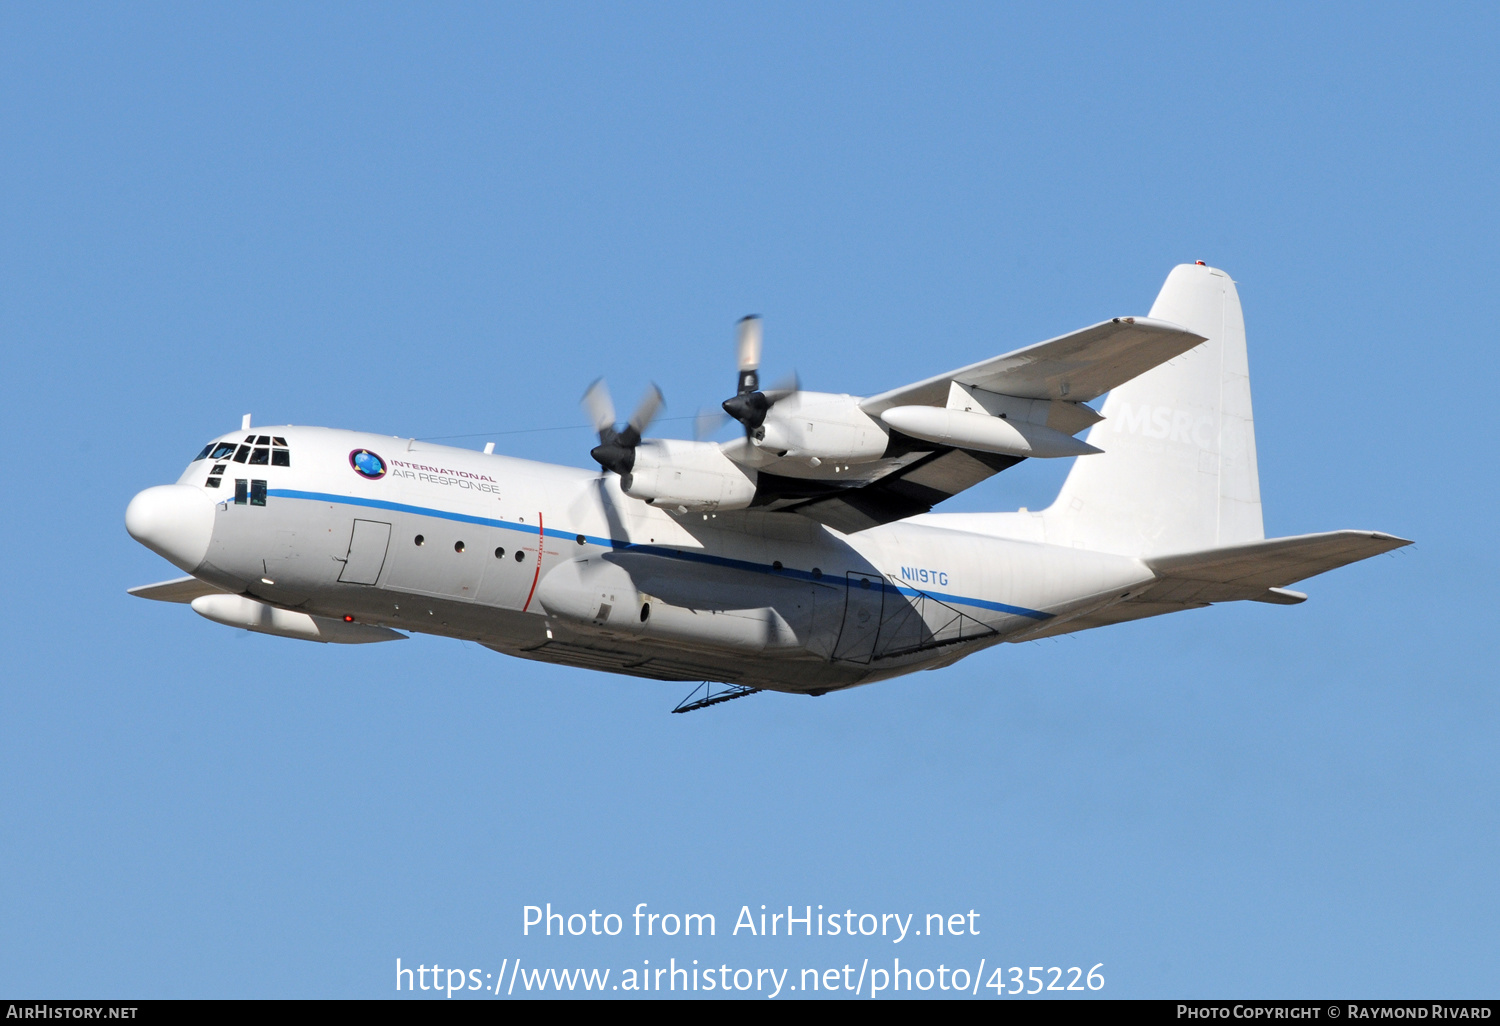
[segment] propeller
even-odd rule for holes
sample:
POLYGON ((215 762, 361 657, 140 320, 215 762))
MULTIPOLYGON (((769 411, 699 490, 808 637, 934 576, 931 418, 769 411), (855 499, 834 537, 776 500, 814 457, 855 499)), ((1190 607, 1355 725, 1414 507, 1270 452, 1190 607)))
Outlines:
POLYGON ((778 401, 796 392, 800 386, 795 377, 769 391, 761 391, 759 385, 759 367, 762 349, 762 324, 760 316, 750 315, 738 321, 738 375, 736 396, 721 403, 723 410, 745 427, 746 437, 752 441, 764 436, 763 426, 770 408, 778 401))
POLYGON ((701 408, 694 418, 693 434, 695 440, 700 442, 708 440, 715 434, 728 422, 729 418, 721 409, 701 408))
POLYGON ((664 405, 664 399, 659 388, 653 383, 648 389, 624 428, 617 429, 615 425, 615 408, 604 380, 600 378, 590 385, 581 402, 599 435, 600 444, 591 450, 591 455, 605 471, 612 471, 622 476, 629 474, 634 464, 636 447, 640 444, 643 434, 664 405))
POLYGON ((762 350, 762 319, 757 315, 748 315, 737 321, 737 354, 739 375, 738 379, 737 396, 742 396, 756 392, 759 388, 759 379, 758 372, 762 350))

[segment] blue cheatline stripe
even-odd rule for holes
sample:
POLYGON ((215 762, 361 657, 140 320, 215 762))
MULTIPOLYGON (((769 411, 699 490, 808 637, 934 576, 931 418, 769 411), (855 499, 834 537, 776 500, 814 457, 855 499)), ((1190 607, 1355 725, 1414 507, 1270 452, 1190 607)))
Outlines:
MULTIPOLYGON (((808 571, 784 568, 780 570, 765 564, 660 546, 636 544, 611 538, 583 535, 586 543, 615 550, 642 553, 689 562, 838 586, 840 579, 817 576, 808 571)), ((286 489, 268 489, 268 496, 356 506, 413 514, 537 535, 538 527, 434 508, 360 497, 286 489)), ((1052 618, 1052 614, 997 602, 946 593, 925 592, 887 582, 883 585, 909 597, 925 596, 945 601, 1041 620, 1052 618)), ((577 537, 577 532, 553 531, 548 536, 577 537)), ((847 577, 842 582, 848 586, 847 577)))
MULTIPOLYGON (((538 534, 538 527, 436 509, 367 498, 285 489, 270 489, 267 496, 319 501, 437 517, 449 520, 516 531, 528 534, 538 534)), ((587 539, 595 543, 608 546, 614 543, 607 539, 587 539)))

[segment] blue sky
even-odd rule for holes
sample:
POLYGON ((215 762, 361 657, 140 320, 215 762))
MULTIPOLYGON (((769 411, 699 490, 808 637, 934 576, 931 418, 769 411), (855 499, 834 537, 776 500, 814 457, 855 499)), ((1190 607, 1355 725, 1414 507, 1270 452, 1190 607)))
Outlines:
MULTIPOLYGON (((9 6, 0 12, 0 320, 5 616, 0 728, 0 992, 41 996, 386 996, 396 964, 634 966, 671 959, 801 969, 902 956, 904 965, 1104 965, 1107 996, 1495 996, 1500 834, 1494 646, 1497 490, 1487 393, 1496 376, 1497 14, 1488 7, 663 5, 9 6), (176 573, 123 532, 123 508, 140 488, 174 479, 202 442, 240 422, 325 424, 432 438, 582 466, 592 443, 576 398, 603 373, 623 405, 654 379, 679 419, 730 394, 734 319, 763 313, 769 377, 796 369, 810 388, 871 393, 1107 318, 1145 312, 1172 264, 1198 259, 1230 270, 1245 304, 1268 534, 1368 527, 1417 539, 1417 547, 1310 581, 1303 607, 1228 606, 984 653, 947 669, 814 700, 766 694, 692 716, 667 716, 686 687, 526 663, 437 638, 348 650, 242 634, 123 591, 176 573), (888 942, 724 937, 741 905, 980 914, 981 936, 888 942), (520 936, 523 905, 714 912, 721 936, 700 942, 520 936)), ((1067 467, 1032 462, 953 500, 953 510, 1045 505, 1067 467)))

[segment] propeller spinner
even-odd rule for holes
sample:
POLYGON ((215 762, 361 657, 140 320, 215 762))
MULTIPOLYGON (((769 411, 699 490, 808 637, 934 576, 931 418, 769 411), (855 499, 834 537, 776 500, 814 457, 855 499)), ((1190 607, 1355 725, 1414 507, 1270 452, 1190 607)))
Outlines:
POLYGON ((766 392, 759 389, 759 369, 762 347, 762 324, 760 316, 750 315, 738 321, 738 375, 736 396, 721 403, 723 410, 745 427, 746 437, 753 441, 763 436, 763 426, 770 408, 778 401, 796 392, 799 386, 794 378, 788 385, 766 392))
POLYGON ((603 378, 594 381, 583 397, 582 403, 600 437, 600 444, 591 450, 591 455, 605 471, 612 471, 622 476, 629 474, 634 465, 636 448, 642 440, 643 434, 665 403, 660 389, 654 384, 650 386, 624 428, 617 429, 615 425, 615 408, 603 378))

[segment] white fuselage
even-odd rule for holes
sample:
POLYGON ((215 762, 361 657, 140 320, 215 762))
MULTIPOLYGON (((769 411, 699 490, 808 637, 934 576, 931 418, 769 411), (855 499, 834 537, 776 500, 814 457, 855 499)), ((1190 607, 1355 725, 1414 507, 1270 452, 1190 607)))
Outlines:
POLYGON ((947 528, 941 515, 844 536, 798 514, 757 512, 684 513, 658 509, 623 494, 616 476, 346 430, 285 426, 226 435, 226 444, 266 435, 285 440, 283 465, 202 458, 191 463, 175 487, 205 510, 201 538, 160 552, 205 582, 278 608, 324 617, 476 641, 502 653, 659 679, 715 681, 787 691, 819 693, 952 662, 982 647, 1023 637, 1056 615, 1115 600, 1154 575, 1137 559, 947 528), (246 482, 237 503, 235 481, 246 482))

